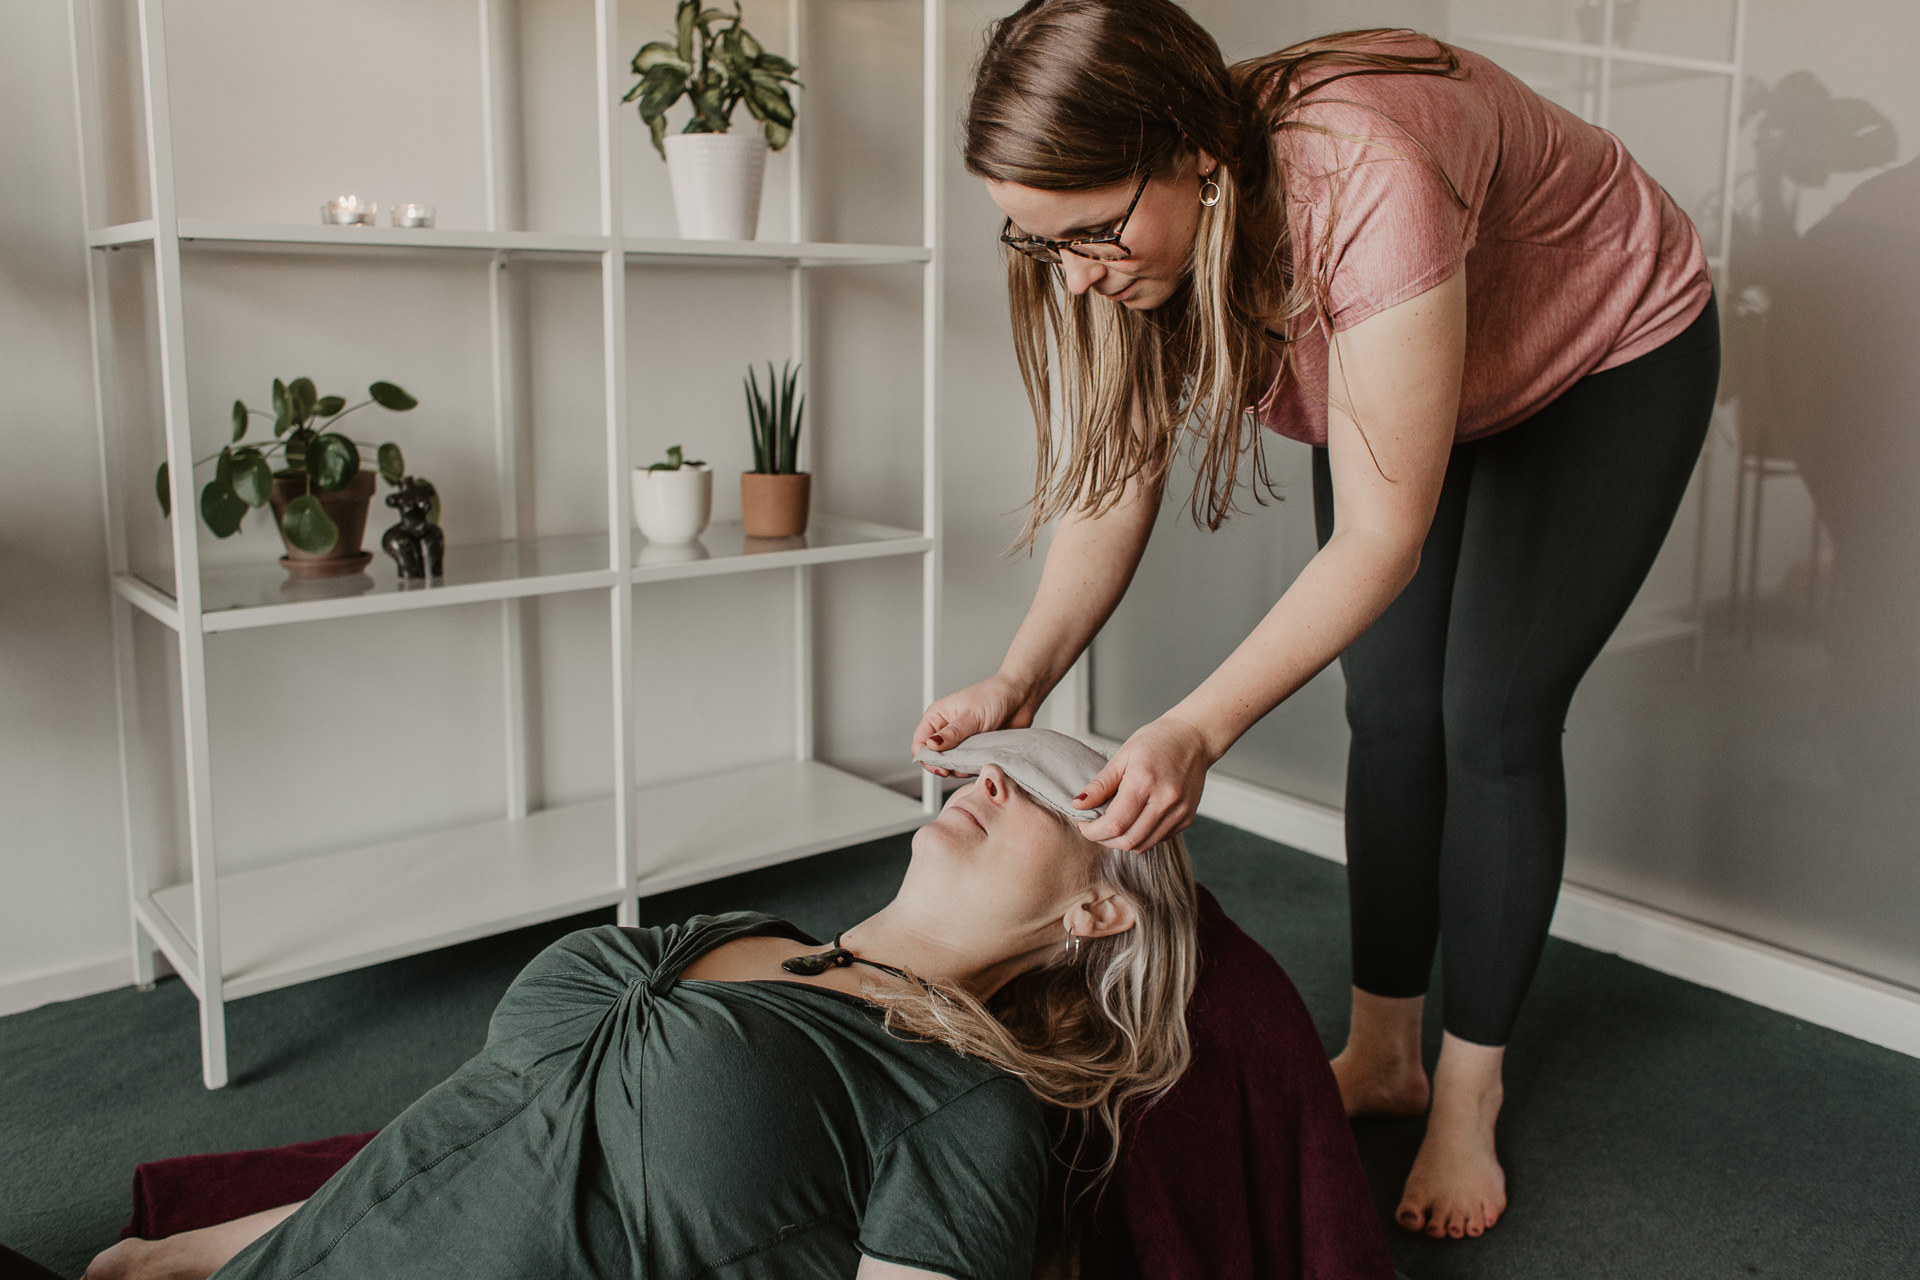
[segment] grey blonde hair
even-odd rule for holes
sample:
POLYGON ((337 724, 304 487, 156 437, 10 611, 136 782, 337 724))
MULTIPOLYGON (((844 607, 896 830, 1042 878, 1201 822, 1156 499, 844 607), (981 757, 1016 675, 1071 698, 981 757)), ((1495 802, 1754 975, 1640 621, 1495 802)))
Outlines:
POLYGON ((1306 100, 1349 76, 1388 74, 1456 75, 1460 61, 1449 47, 1411 32, 1355 31, 1330 35, 1227 67, 1213 37, 1172 0, 1033 0, 991 27, 964 119, 967 170, 985 179, 1056 191, 1084 190, 1174 174, 1198 149, 1218 159, 1218 202, 1201 210, 1185 288, 1159 307, 1137 312, 1090 294, 1069 294, 1056 267, 1006 250, 1015 350, 1036 424, 1038 455, 1034 492, 1015 548, 1030 548, 1044 524, 1073 509, 1098 516, 1117 504, 1136 477, 1158 487, 1187 435, 1198 472, 1189 505, 1195 523, 1217 530, 1234 509, 1240 467, 1250 453, 1256 502, 1272 490, 1251 409, 1264 395, 1278 345, 1282 378, 1294 372, 1290 339, 1300 323, 1326 331, 1331 308, 1324 262, 1335 218, 1297 260, 1286 213, 1286 180, 1272 142, 1282 130, 1332 131, 1293 117, 1306 100), (1426 43, 1428 51, 1401 56, 1366 47, 1391 34, 1426 43), (1055 385, 1067 439, 1054 438, 1055 385))
POLYGON ((1040 1102, 1080 1114, 1104 1141, 1103 1174, 1118 1158, 1121 1125, 1129 1109, 1150 1103, 1171 1087, 1185 1071, 1191 1053, 1185 1015, 1197 976, 1197 899, 1185 841, 1176 836, 1142 853, 1104 849, 1096 859, 1092 886, 1123 894, 1135 911, 1135 924, 1121 933, 1083 940, 1072 954, 1064 944, 1056 960, 1009 983, 987 1003, 954 986, 934 983, 867 984, 868 995, 883 1008, 886 1026, 896 1034, 937 1043, 991 1063, 1022 1080, 1040 1102))

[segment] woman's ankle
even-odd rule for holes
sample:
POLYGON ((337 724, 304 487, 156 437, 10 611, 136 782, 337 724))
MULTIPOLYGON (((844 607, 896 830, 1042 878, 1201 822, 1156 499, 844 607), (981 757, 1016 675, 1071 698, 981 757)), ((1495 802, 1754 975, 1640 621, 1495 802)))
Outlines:
POLYGON ((1505 1047, 1476 1044, 1448 1032, 1443 1034, 1441 1051, 1432 1079, 1434 1110, 1460 1119, 1490 1126, 1497 1117, 1504 1100, 1503 1070, 1505 1047))
POLYGON ((1354 988, 1353 1013, 1347 1045, 1331 1063, 1346 1113, 1351 1116, 1408 1116, 1421 1114, 1427 1107, 1431 1089, 1422 1062, 1420 1034, 1424 997, 1398 998, 1382 997, 1354 988))
POLYGON ((1351 1017, 1347 1042, 1342 1056, 1380 1065, 1419 1068, 1422 1060, 1421 1038, 1425 995, 1402 998, 1375 995, 1356 987, 1352 991, 1351 1017))

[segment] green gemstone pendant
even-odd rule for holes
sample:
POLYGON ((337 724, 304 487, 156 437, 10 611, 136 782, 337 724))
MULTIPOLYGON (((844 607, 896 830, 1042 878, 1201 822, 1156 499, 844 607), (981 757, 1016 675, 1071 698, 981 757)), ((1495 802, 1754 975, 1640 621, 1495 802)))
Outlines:
POLYGON ((853 957, 843 948, 836 946, 822 953, 798 956, 782 961, 781 966, 784 971, 803 976, 820 976, 831 968, 846 966, 853 957))

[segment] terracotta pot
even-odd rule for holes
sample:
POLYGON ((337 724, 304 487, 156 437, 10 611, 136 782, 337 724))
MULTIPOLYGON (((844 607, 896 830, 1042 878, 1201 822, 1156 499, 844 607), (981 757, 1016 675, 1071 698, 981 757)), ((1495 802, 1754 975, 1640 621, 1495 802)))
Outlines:
MULTIPOLYGON (((361 550, 371 503, 376 487, 376 473, 364 468, 344 488, 332 492, 316 491, 323 510, 339 529, 339 537, 333 549, 318 556, 287 545, 287 554, 279 562, 293 578, 321 578, 343 576, 361 572, 371 563, 372 553, 361 550)), ((288 503, 307 491, 304 473, 282 472, 275 475, 270 501, 278 528, 288 503)))
POLYGON ((748 472, 741 476, 744 531, 747 537, 791 537, 803 534, 808 527, 811 473, 785 474, 768 474, 748 472))

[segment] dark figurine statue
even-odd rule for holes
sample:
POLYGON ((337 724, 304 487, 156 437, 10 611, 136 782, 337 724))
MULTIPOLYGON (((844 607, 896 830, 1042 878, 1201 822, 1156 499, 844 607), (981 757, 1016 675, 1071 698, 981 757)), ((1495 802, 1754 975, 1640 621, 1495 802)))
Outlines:
POLYGON ((402 581, 440 578, 443 574, 444 536, 442 530, 428 519, 435 497, 434 487, 426 480, 409 476, 403 478, 400 487, 386 498, 386 504, 400 512, 400 522, 386 531, 380 545, 396 562, 398 576, 402 581))

